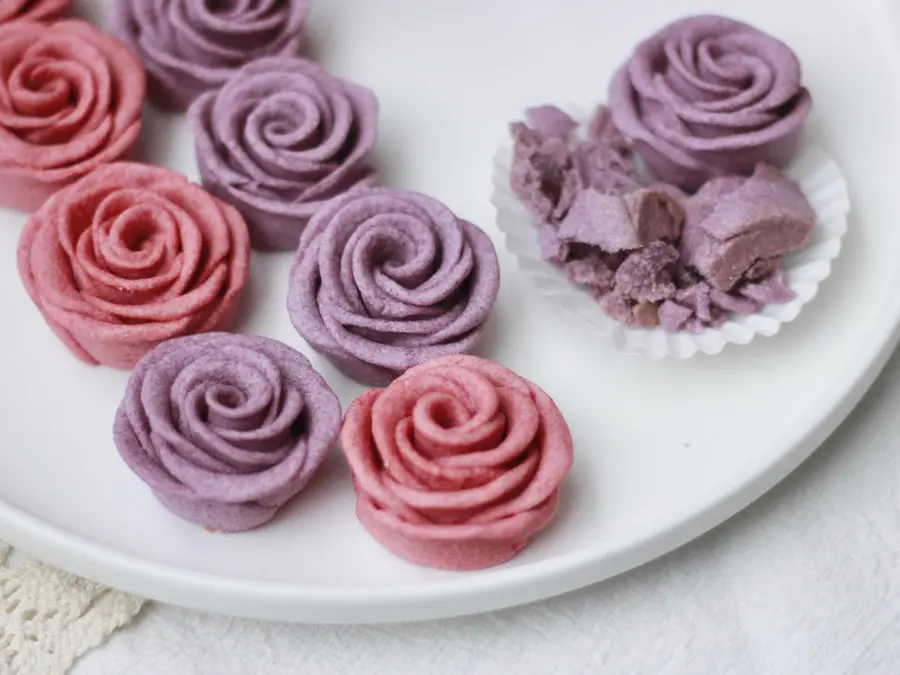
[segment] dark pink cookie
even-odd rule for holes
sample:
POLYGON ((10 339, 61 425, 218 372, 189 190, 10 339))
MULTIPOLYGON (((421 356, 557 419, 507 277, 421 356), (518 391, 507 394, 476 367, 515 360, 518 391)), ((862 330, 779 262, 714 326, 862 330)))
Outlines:
POLYGON ((272 519, 280 507, 305 487, 334 444, 340 430, 341 412, 338 398, 302 354, 273 339, 220 333, 211 333, 167 341, 140 360, 131 376, 114 424, 114 441, 123 460, 152 490, 161 503, 179 516, 212 530, 231 532, 255 528, 272 519))
POLYGON ((83 21, 65 20, 49 25, 28 21, 0 24, 0 205, 26 211, 34 211, 52 194, 98 167, 128 156, 140 133, 145 87, 144 71, 139 62, 121 42, 83 21))
POLYGON ((749 175, 757 163, 764 162, 782 167, 788 164, 797 150, 801 132, 812 105, 810 94, 801 84, 801 67, 795 54, 786 44, 744 23, 717 16, 694 16, 670 24, 637 46, 629 60, 616 73, 609 87, 609 105, 617 128, 633 142, 638 153, 661 180, 694 191, 710 178, 731 174, 749 175))
POLYGON ((297 58, 265 58, 241 68, 220 90, 201 95, 187 113, 196 138, 197 156, 203 184, 211 192, 236 207, 246 218, 254 247, 266 249, 295 249, 307 222, 323 203, 352 189, 374 183, 377 175, 368 160, 378 132, 378 104, 370 90, 338 79, 313 62, 297 58))
POLYGON ((386 548, 415 564, 453 570, 474 570, 503 563, 518 553, 532 537, 547 526, 556 513, 559 487, 573 462, 573 443, 567 424, 553 401, 537 386, 496 363, 470 356, 451 356, 431 360, 408 371, 385 389, 365 392, 347 409, 340 441, 352 471, 357 494, 357 514, 364 527, 386 548))
POLYGON ((43 21, 56 19, 66 12, 72 4, 72 0, 0 0, 0 23, 16 20, 22 20, 43 21))
POLYGON ((19 239, 18 266, 25 288, 51 328, 77 357, 88 363, 128 368, 163 340, 229 326, 236 312, 238 299, 248 279, 250 245, 246 226, 239 213, 172 170, 147 165, 120 163, 104 166, 53 196, 27 223, 19 239))
POLYGON ((474 349, 482 336, 484 325, 499 291, 500 273, 494 246, 485 233, 430 197, 407 191, 384 188, 359 189, 326 204, 312 217, 301 238, 289 283, 288 312, 298 333, 350 377, 373 386, 383 386, 408 368, 438 356, 467 353, 474 349))
POLYGON ((150 100, 162 109, 185 110, 199 94, 221 87, 240 67, 257 59, 269 56, 294 56, 298 51, 310 0, 246 0, 226 2, 211 2, 207 0, 115 0, 111 17, 111 30, 137 54, 147 69, 150 100))

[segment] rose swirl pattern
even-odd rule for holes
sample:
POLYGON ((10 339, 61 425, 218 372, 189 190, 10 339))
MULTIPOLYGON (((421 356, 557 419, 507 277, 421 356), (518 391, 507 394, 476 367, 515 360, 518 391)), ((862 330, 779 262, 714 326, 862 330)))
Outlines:
POLYGON ((242 67, 222 89, 202 95, 190 106, 188 117, 195 135, 198 162, 204 187, 234 206, 246 217, 254 246, 263 249, 295 249, 305 224, 323 203, 354 188, 374 183, 377 176, 367 158, 375 143, 378 129, 378 101, 368 89, 340 80, 315 63, 300 58, 265 58, 242 67))
POLYGON ((139 362, 127 385, 125 397, 117 413, 114 428, 114 441, 123 460, 152 490, 157 499, 173 513, 215 531, 232 532, 255 528, 270 520, 284 504, 304 488, 327 455, 339 433, 342 409, 335 394, 302 354, 273 339, 221 333, 210 333, 171 340, 156 348, 139 362))
POLYGON ((137 141, 141 128, 141 113, 145 92, 145 78, 142 66, 123 44, 84 21, 64 20, 49 25, 21 20, 0 25, 0 205, 27 211, 34 211, 53 193, 100 166, 126 157, 137 141))
POLYGON ((660 180, 694 191, 712 177, 732 174, 749 175, 759 162, 785 167, 797 151, 804 123, 810 112, 813 99, 801 83, 801 64, 788 45, 746 24, 717 16, 696 16, 673 23, 638 45, 630 58, 615 74, 609 86, 609 104, 615 124, 628 139, 660 180))
POLYGON ((111 30, 139 56, 147 70, 150 100, 158 107, 167 110, 185 110, 196 97, 207 91, 219 88, 243 65, 267 56, 294 56, 298 53, 309 5, 309 0, 245 0, 226 2, 215 2, 192 0, 116 0, 111 15, 111 30))
POLYGON ((236 313, 238 300, 248 278, 250 245, 246 226, 238 212, 171 169, 128 163, 116 163, 102 167, 56 194, 29 220, 19 237, 18 266, 25 288, 51 328, 77 357, 88 363, 131 368, 139 358, 166 339, 229 326, 236 313))
POLYGON ((486 234, 432 198, 417 193, 385 188, 360 189, 327 203, 313 216, 303 233, 291 273, 288 300, 288 312, 297 332, 348 376, 373 386, 383 386, 408 368, 438 356, 471 352, 478 344, 499 289, 499 267, 494 247, 486 234))
POLYGON ((567 425, 552 399, 537 386, 496 363, 470 356, 451 356, 431 360, 408 371, 385 389, 365 391, 347 410, 340 443, 350 465, 357 494, 357 515, 364 527, 386 548, 417 565, 466 571, 496 565, 509 560, 555 517, 560 485, 573 462, 573 441, 567 425))

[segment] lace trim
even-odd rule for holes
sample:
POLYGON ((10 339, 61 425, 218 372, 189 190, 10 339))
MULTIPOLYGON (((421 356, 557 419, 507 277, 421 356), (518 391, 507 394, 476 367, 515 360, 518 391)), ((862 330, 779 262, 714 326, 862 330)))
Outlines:
POLYGON ((49 566, 29 560, 14 564, 11 546, 0 541, 0 675, 63 675, 82 654, 99 644, 114 631, 130 622, 142 607, 144 600, 123 592, 112 590, 49 566))

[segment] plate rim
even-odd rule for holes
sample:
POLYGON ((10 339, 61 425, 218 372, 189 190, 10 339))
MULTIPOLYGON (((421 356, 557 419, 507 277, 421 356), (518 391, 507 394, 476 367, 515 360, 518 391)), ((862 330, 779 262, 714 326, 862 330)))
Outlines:
POLYGON ((410 584, 342 587, 276 582, 263 582, 187 570, 141 558, 65 531, 0 499, 0 537, 25 553, 96 582, 170 604, 193 609, 264 620, 348 624, 367 624, 430 620, 475 614, 526 604, 562 594, 615 577, 673 551, 730 519, 772 488, 807 459, 840 426, 878 377, 900 340, 900 295, 896 295, 885 320, 873 334, 870 355, 865 361, 855 360, 841 372, 856 371, 854 378, 837 377, 849 385, 823 397, 823 404, 810 406, 801 421, 790 430, 804 429, 786 451, 704 506, 667 529, 611 552, 595 546, 521 565, 495 568, 486 573, 410 584), (819 417, 818 424, 806 424, 803 420, 812 415, 819 417))

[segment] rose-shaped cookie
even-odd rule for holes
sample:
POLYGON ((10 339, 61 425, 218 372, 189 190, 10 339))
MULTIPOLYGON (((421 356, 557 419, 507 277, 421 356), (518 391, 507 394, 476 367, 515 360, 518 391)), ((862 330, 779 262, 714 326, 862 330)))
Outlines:
POLYGON ((535 385, 498 364, 468 355, 437 358, 411 369, 385 389, 367 391, 349 406, 341 434, 341 445, 349 463, 357 493, 357 516, 365 527, 386 548, 415 564, 447 569, 472 570, 507 562, 555 517, 559 488, 573 462, 573 441, 565 420, 551 398, 535 385))
POLYGON ((255 528, 270 520, 285 503, 304 488, 337 439, 341 422, 341 409, 337 397, 304 356, 276 340, 223 333, 213 333, 170 340, 143 357, 130 378, 114 423, 114 440, 120 454, 132 470, 149 485, 157 499, 175 514, 212 530, 230 532, 255 528))
POLYGON ((141 112, 145 91, 145 78, 142 66, 123 44, 89 24, 79 20, 65 20, 49 25, 28 21, 17 21, 0 25, 0 205, 28 211, 35 210, 53 193, 101 165, 118 160, 129 153, 141 132, 141 112))
POLYGON ((197 96, 204 92, 221 87, 241 66, 266 56, 293 56, 298 52, 309 4, 309 0, 245 0, 226 2, 211 2, 207 0, 115 0, 111 17, 111 30, 138 54, 147 69, 150 99, 159 108, 184 111, 197 96))
POLYGON ((27 223, 19 239, 18 266, 25 288, 51 328, 77 357, 90 364, 100 363, 122 368, 131 368, 139 358, 166 339, 227 327, 235 315, 238 298, 248 279, 250 245, 247 229, 239 213, 174 171, 158 167, 117 162, 103 167, 53 196, 27 223))
POLYGON ((0 23, 16 20, 30 20, 39 21, 56 19, 66 11, 71 4, 72 0, 0 0, 0 23))
POLYGON ((313 216, 303 233, 291 273, 288 297, 288 312, 297 332, 348 376, 372 386, 384 385, 412 366, 438 356, 470 352, 477 345, 499 289, 499 267, 494 247, 486 234, 432 198, 417 193, 385 188, 364 188, 330 201, 313 216))
POLYGON ((695 16, 671 24, 637 46, 631 58, 617 71, 609 87, 609 103, 616 126, 633 141, 636 149, 660 180, 694 191, 712 177, 730 174, 750 174, 758 161, 782 167, 790 162, 797 150, 802 128, 812 106, 810 94, 801 84, 801 67, 795 54, 786 44, 744 23, 715 16, 695 16))
POLYGON ((266 58, 243 67, 220 91, 205 93, 192 104, 188 114, 195 136, 200 172, 205 188, 239 209, 247 221, 254 246, 267 249, 295 249, 305 224, 323 203, 355 187, 373 183, 377 175, 367 160, 377 136, 378 114, 377 98, 368 90, 333 77, 317 64, 298 58, 266 58))

